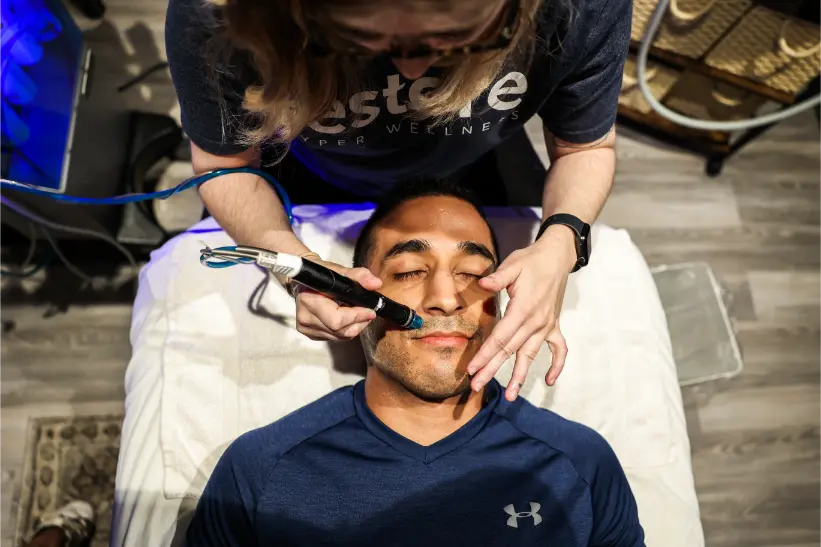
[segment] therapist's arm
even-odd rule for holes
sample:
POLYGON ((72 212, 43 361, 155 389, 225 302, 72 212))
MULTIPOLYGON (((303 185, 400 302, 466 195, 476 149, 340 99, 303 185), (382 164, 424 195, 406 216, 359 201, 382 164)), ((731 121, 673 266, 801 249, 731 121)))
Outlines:
MULTIPOLYGON (((516 358, 512 374, 506 390, 506 399, 513 401, 524 383, 531 363, 546 340, 551 350, 552 360, 545 382, 553 387, 564 366, 568 349, 558 321, 567 280, 577 260, 574 232, 566 226, 557 224, 547 228, 540 238, 528 247, 508 256, 495 273, 480 280, 480 286, 489 291, 500 291, 506 288, 511 297, 505 314, 468 365, 467 371, 474 376, 470 384, 477 391, 490 381, 504 362, 515 352, 516 358)), ((615 131, 612 127, 606 134, 593 142, 578 144, 556 138, 545 128, 545 135, 551 162, 543 193, 543 220, 556 213, 570 213, 590 224, 598 217, 610 192, 615 172, 615 131)))
MULTIPOLYGON (((199 187, 199 194, 209 212, 223 229, 240 245, 254 246, 296 255, 301 255, 310 251, 292 231, 282 204, 274 189, 261 177, 248 173, 234 173, 212 179, 199 187)), ((198 174, 217 169, 248 166, 259 167, 259 154, 255 148, 230 156, 216 156, 201 149, 192 142, 191 147, 193 171, 198 174)))
MULTIPOLYGON (((542 221, 557 213, 569 213, 590 224, 597 219, 608 197, 613 184, 616 163, 615 148, 616 133, 614 126, 605 136, 594 142, 582 144, 572 143, 554 137, 547 128, 544 129, 548 152, 551 162, 543 192, 542 204, 543 210, 542 221)), ((561 225, 551 225, 545 232, 540 241, 558 251, 552 255, 570 263, 571 267, 576 262, 575 235, 568 227, 561 225)))
MULTIPOLYGON (((556 213, 571 213, 591 225, 597 219, 608 197, 613 184, 616 162, 615 146, 616 138, 616 131, 614 126, 605 136, 591 143, 573 143, 554 137, 547 128, 544 129, 548 152, 551 162, 543 194, 543 220, 556 213)), ((554 232, 563 234, 572 246, 573 236, 571 231, 565 228, 554 232)), ((553 226, 550 228, 562 228, 562 226, 553 226)))

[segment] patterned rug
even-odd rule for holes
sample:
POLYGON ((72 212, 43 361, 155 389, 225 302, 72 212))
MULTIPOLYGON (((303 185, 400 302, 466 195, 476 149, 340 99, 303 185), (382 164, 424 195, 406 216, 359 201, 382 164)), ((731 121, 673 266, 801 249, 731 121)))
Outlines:
POLYGON ((97 528, 92 547, 103 547, 108 545, 114 492, 115 478, 123 417, 114 415, 39 418, 32 420, 27 443, 18 521, 16 545, 21 546, 29 536, 36 518, 44 512, 57 508, 72 500, 81 500, 89 502, 95 507, 97 528))

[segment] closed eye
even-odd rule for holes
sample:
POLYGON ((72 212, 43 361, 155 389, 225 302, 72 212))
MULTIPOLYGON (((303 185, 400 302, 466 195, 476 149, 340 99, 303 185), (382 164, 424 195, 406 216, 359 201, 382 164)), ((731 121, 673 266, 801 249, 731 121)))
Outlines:
POLYGON ((417 271, 400 272, 393 274, 393 278, 400 281, 412 279, 417 278, 425 272, 421 270, 415 270, 417 271))
MULTIPOLYGON (((414 279, 424 275, 425 272, 421 270, 414 270, 416 271, 401 272, 395 273, 392 277, 396 280, 401 281, 405 280, 414 279)), ((463 278, 466 278, 471 281, 481 279, 484 275, 465 272, 461 273, 457 273, 456 275, 463 278)))

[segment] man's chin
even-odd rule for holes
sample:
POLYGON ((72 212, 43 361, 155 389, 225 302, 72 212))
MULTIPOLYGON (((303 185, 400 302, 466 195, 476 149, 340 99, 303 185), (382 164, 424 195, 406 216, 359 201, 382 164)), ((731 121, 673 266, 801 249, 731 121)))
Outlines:
POLYGON ((404 386, 406 390, 420 400, 431 403, 441 403, 457 397, 462 397, 470 393, 470 384, 468 380, 464 386, 461 386, 457 389, 445 391, 441 390, 436 391, 424 389, 421 389, 415 386, 404 386))
POLYGON ((422 344, 414 339, 408 348, 389 359, 383 359, 374 363, 376 369, 396 383, 404 391, 423 401, 432 402, 441 402, 470 393, 470 382, 471 378, 466 369, 468 363, 475 352, 470 346, 458 348, 437 346, 432 344, 422 344))
POLYGON ((470 384, 470 376, 465 373, 455 377, 456 371, 452 368, 448 374, 434 374, 413 378, 405 378, 398 380, 404 389, 416 397, 427 402, 435 402, 440 403, 453 398, 463 396, 471 391, 470 384))

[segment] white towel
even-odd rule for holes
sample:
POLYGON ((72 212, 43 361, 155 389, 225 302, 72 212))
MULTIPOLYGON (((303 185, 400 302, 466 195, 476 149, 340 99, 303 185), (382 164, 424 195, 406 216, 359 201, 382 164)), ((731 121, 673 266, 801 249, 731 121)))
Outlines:
MULTIPOLYGON (((330 344, 310 341, 294 330, 294 302, 275 281, 268 284, 261 296, 259 288, 267 276, 253 265, 211 270, 199 264, 199 250, 206 244, 212 247, 233 244, 224 232, 182 234, 156 253, 142 278, 153 287, 155 301, 145 305, 164 307, 161 320, 138 321, 145 314, 136 309, 132 338, 135 348, 150 341, 162 347, 161 445, 164 464, 164 489, 166 498, 197 496, 226 445, 245 431, 265 425, 339 387, 361 379, 361 354, 357 343, 330 344)), ((546 344, 533 365, 522 393, 529 401, 597 429, 611 444, 628 474, 648 537, 648 545, 704 545, 690 464, 684 413, 663 312, 649 270, 626 232, 597 224, 592 233, 593 250, 591 264, 570 277, 559 323, 570 347, 565 368, 554 389, 543 384, 551 356, 546 344)), ((295 229, 305 243, 327 260, 349 264, 355 236, 372 209, 366 206, 323 207, 297 207, 295 229)), ((531 242, 539 225, 540 211, 527 209, 501 209, 488 212, 503 254, 531 242)), ((513 361, 502 368, 496 377, 506 386, 513 361)), ((193 227, 197 230, 218 229, 210 218, 193 227)))

